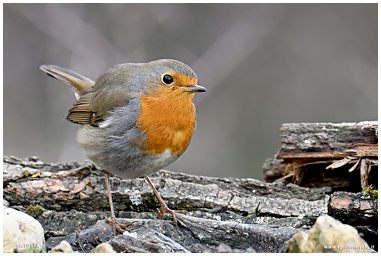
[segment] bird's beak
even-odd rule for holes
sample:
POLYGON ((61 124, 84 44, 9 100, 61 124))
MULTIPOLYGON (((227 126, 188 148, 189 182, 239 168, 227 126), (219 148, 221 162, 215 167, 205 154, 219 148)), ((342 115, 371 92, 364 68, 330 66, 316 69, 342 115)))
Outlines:
POLYGON ((183 87, 183 88, 185 91, 192 92, 205 92, 208 90, 205 87, 195 84, 192 85, 184 87, 186 86, 183 87))

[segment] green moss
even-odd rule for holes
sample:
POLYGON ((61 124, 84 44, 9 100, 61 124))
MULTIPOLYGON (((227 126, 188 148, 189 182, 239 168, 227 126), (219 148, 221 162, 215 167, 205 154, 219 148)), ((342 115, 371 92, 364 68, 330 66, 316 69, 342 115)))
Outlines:
POLYGON ((32 206, 28 207, 27 212, 27 214, 35 218, 43 213, 45 210, 44 208, 38 205, 34 206, 32 206))
POLYGON ((365 194, 369 194, 372 198, 377 199, 378 197, 378 190, 374 190, 372 186, 373 185, 371 185, 367 187, 364 191, 365 194))

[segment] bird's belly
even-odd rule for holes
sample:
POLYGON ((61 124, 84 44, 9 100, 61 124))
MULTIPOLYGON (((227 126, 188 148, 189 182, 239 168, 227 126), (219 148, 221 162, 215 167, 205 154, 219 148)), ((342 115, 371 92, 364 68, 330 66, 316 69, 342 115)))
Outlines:
POLYGON ((174 157, 171 150, 167 150, 162 153, 154 155, 150 155, 143 152, 139 157, 134 157, 132 158, 128 156, 122 157, 120 162, 118 161, 120 157, 116 157, 116 161, 120 163, 115 166, 115 162, 101 162, 104 163, 108 163, 105 165, 100 165, 101 168, 120 177, 124 179, 130 179, 152 174, 165 167, 174 161, 178 158, 178 156, 174 157))
POLYGON ((181 154, 173 155, 171 149, 167 149, 161 153, 155 154, 150 154, 149 152, 142 150, 142 147, 136 144, 137 139, 140 134, 137 127, 127 131, 119 136, 107 134, 107 130, 85 125, 78 132, 77 138, 83 149, 87 157, 95 163, 100 168, 110 173, 112 173, 125 179, 135 178, 154 173, 168 165, 177 159, 181 154))

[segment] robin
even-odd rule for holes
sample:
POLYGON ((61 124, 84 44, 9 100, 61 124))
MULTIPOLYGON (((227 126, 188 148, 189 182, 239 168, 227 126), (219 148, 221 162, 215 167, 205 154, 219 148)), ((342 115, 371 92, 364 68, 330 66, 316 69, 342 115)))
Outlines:
POLYGON ((49 75, 70 85, 74 90, 77 100, 69 110, 67 120, 82 125, 77 134, 77 139, 88 158, 104 171, 111 214, 111 219, 106 221, 113 226, 114 236, 117 231, 123 233, 126 226, 119 225, 114 214, 109 178, 110 172, 124 179, 130 179, 143 176, 152 189, 161 204, 159 216, 168 213, 172 215, 176 224, 175 211, 169 209, 155 188, 147 175, 154 173, 178 159, 188 146, 194 132, 196 121, 195 107, 193 103, 193 97, 196 92, 205 92, 206 88, 198 84, 198 79, 194 71, 188 65, 176 60, 162 59, 145 63, 128 63, 116 65, 100 75, 96 82, 73 71, 54 65, 43 65, 39 68, 49 75))

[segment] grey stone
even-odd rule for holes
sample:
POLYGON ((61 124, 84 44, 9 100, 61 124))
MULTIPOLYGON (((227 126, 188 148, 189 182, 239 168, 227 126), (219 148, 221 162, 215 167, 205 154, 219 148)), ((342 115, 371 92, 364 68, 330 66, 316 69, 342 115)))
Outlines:
POLYGON ((3 208, 3 251, 8 253, 17 251, 18 252, 30 251, 37 252, 43 252, 45 249, 45 244, 44 231, 40 223, 32 217, 22 212, 9 208, 3 208))

